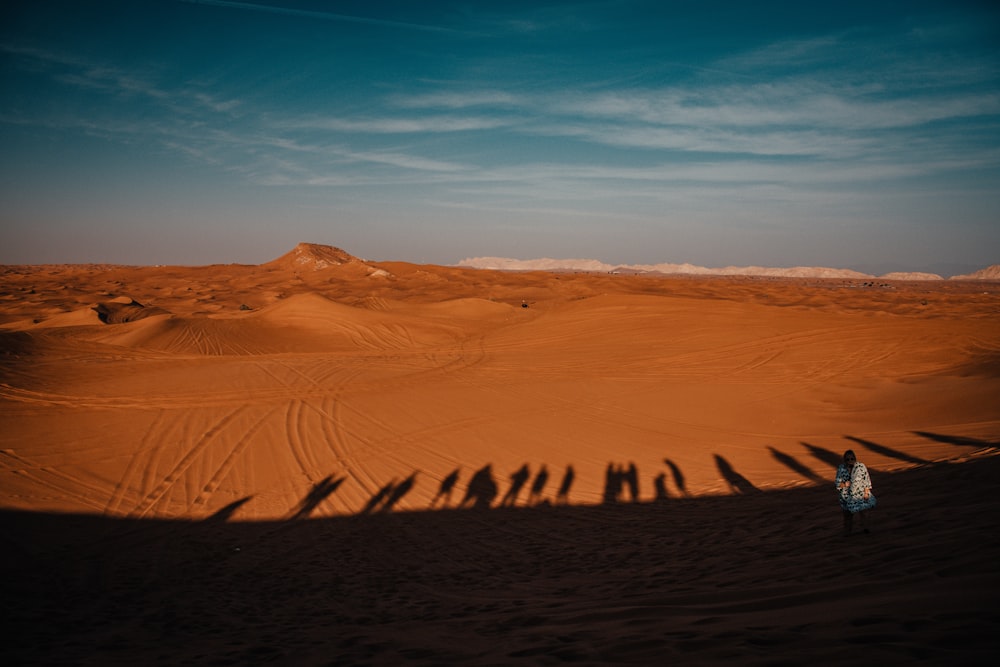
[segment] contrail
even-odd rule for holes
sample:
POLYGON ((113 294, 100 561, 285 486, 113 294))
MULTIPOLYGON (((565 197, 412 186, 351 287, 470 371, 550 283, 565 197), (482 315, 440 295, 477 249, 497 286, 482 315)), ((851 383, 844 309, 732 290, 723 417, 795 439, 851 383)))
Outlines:
POLYGON ((229 0, 178 0, 184 3, 253 11, 299 17, 333 21, 357 23, 382 26, 434 32, 460 33, 460 31, 449 28, 421 24, 347 15, 328 12, 281 7, 229 0))

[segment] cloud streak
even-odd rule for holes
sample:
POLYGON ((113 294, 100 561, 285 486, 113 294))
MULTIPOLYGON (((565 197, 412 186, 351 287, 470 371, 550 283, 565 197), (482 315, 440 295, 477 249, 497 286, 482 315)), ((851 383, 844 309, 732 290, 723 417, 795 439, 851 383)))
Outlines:
POLYGON ((222 114, 230 113, 238 109, 243 102, 233 98, 222 99, 211 93, 191 85, 169 87, 155 83, 149 73, 84 57, 51 50, 6 43, 0 46, 0 51, 32 63, 32 68, 37 68, 46 73, 53 81, 75 89, 105 94, 119 98, 132 96, 146 99, 162 105, 176 113, 194 114, 206 110, 222 114))
POLYGON ((405 134, 466 132, 476 130, 488 130, 509 126, 511 122, 500 118, 443 116, 425 117, 404 117, 399 116, 379 118, 341 118, 333 117, 325 118, 291 119, 282 123, 283 127, 292 130, 308 129, 315 130, 324 130, 341 133, 405 134))
POLYGON ((287 16, 298 18, 332 21, 429 32, 457 34, 461 32, 452 28, 415 23, 343 14, 326 11, 307 10, 296 8, 245 2, 239 2, 232 0, 176 0, 180 3, 287 16))

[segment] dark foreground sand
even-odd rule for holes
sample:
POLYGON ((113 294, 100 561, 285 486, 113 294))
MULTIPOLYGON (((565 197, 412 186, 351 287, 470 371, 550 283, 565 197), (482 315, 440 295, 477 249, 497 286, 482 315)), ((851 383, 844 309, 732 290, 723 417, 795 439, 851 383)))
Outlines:
MULTIPOLYGON (((998 443, 951 438, 959 457, 955 461, 874 475, 881 505, 872 516, 872 533, 843 538, 833 490, 824 486, 773 492, 608 505, 385 513, 277 522, 227 522, 227 511, 202 521, 112 519, 90 516, 6 512, 2 514, 4 664, 374 664, 788 664, 987 664, 1000 646, 1000 524, 998 443)), ((948 442, 946 434, 922 434, 948 442)))

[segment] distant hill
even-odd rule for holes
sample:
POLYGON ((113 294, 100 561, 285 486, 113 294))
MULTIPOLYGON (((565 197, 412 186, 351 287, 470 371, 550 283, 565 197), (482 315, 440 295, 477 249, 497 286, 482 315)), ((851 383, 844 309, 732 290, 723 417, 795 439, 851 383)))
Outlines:
POLYGON ((747 275, 781 277, 851 278, 856 279, 873 278, 873 276, 848 269, 838 269, 822 267, 794 267, 788 268, 752 267, 738 267, 710 268, 687 264, 623 265, 612 265, 590 259, 557 259, 545 258, 530 260, 522 260, 492 257, 466 258, 457 264, 464 267, 516 271, 539 270, 570 270, 574 271, 679 274, 702 275, 747 275))
MULTIPOLYGON (((594 259, 571 258, 567 259, 539 258, 526 260, 498 257, 473 257, 462 260, 455 265, 459 267, 511 271, 576 271, 602 273, 625 273, 672 274, 714 276, 751 276, 797 278, 870 279, 926 281, 944 279, 940 274, 925 272, 892 272, 877 276, 850 269, 802 266, 793 267, 731 266, 716 268, 703 267, 686 263, 632 264, 613 265, 594 259)), ((337 247, 312 243, 300 243, 289 252, 263 265, 268 268, 297 271, 323 271, 337 267, 348 272, 376 276, 388 276, 387 272, 337 247)), ((953 276, 951 280, 1000 280, 1000 265, 994 265, 975 272, 953 276)))
POLYGON ((943 280, 943 277, 935 273, 915 272, 892 272, 879 276, 881 279, 890 280, 943 280))
POLYGON ((961 275, 952 277, 953 280, 1000 280, 1000 263, 969 274, 961 275))
MULTIPOLYGON (((456 265, 462 267, 514 271, 569 271, 700 275, 733 275, 779 277, 905 280, 944 280, 940 274, 921 272, 894 272, 878 276, 853 270, 824 267, 797 267, 781 268, 756 266, 711 268, 689 264, 613 265, 592 259, 562 259, 544 258, 525 260, 496 257, 465 258, 456 265)), ((952 279, 969 279, 1000 280, 1000 264, 968 275, 956 276, 952 279)))
POLYGON ((327 245, 308 243, 299 243, 293 250, 270 262, 263 265, 274 268, 305 269, 320 270, 334 266, 338 266, 351 263, 361 263, 361 260, 339 248, 327 245))
POLYGON ((310 243, 299 243, 294 249, 278 258, 262 265, 267 268, 297 271, 323 271, 336 267, 354 274, 358 273, 375 277, 384 277, 390 275, 385 270, 375 267, 337 247, 326 245, 310 243))

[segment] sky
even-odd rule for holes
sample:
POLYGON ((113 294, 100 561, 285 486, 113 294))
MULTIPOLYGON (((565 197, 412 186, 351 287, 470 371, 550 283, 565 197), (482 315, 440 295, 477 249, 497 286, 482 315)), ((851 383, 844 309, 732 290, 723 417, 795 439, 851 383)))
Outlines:
POLYGON ((329 244, 368 259, 452 265, 470 256, 589 258, 615 264, 690 263, 703 266, 825 266, 879 273, 897 270, 958 273, 1000 263, 1000 10, 990 2, 844 1, 835 3, 596 0, 592 2, 216 0, 87 1, 7 0, 0 9, 0 264, 75 263, 164 264, 262 263, 306 242, 329 244))

